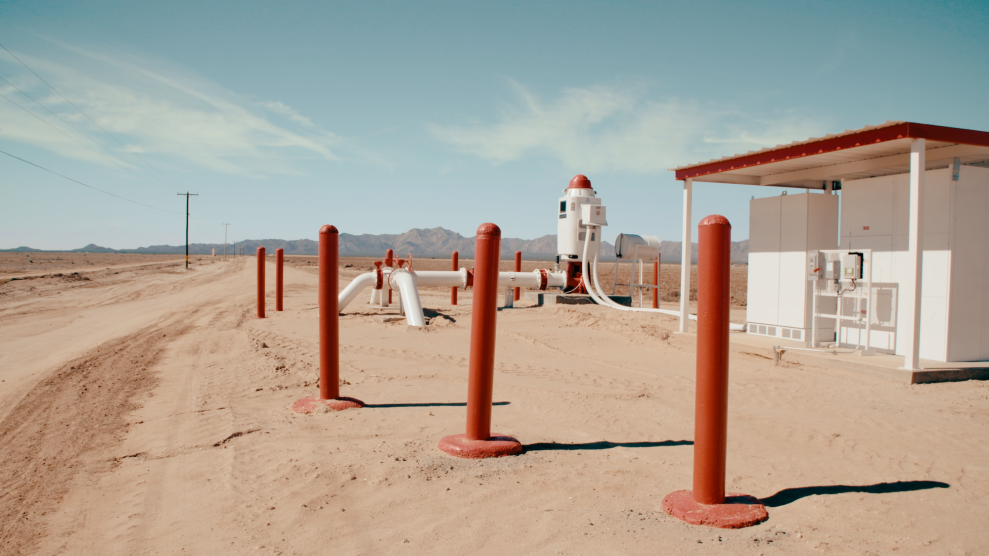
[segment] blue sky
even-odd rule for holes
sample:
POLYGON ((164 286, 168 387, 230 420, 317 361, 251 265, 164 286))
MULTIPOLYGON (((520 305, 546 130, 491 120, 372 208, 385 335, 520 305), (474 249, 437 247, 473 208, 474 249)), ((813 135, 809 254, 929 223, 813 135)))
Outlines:
MULTIPOLYGON (((224 222, 230 222, 230 239, 314 238, 321 223, 332 223, 348 233, 399 233, 414 227, 440 226, 471 236, 481 222, 496 222, 509 237, 533 238, 555 232, 555 202, 573 174, 586 173, 609 209, 610 237, 621 232, 680 238, 681 189, 670 167, 895 119, 988 130, 989 2, 845 2, 496 2, 104 2, 0 1, 0 42, 65 96, 64 100, 4 50, 0 54, 0 129, 0 150, 154 209, 110 197, 0 154, 0 249, 25 245, 46 249, 76 248, 88 243, 118 248, 184 242, 184 199, 176 191, 193 191, 191 241, 222 242, 224 222)), ((696 184, 694 220, 715 212, 729 217, 736 240, 748 237, 748 198, 779 194, 779 189, 696 184)))

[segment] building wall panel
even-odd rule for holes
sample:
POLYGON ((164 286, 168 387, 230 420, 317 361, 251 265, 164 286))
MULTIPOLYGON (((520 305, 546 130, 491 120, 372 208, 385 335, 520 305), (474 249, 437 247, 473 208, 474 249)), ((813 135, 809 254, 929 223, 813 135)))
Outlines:
POLYGON ((986 221, 986 216, 989 211, 989 199, 984 182, 967 168, 963 168, 959 182, 955 182, 954 190, 955 198, 954 232, 950 279, 952 304, 949 315, 949 328, 951 332, 948 343, 949 360, 958 361, 978 360, 982 352, 985 304, 987 251, 986 242, 989 237, 989 225, 986 221))
POLYGON ((808 194, 780 196, 780 247, 778 301, 778 317, 776 323, 782 326, 798 328, 806 327, 807 302, 806 259, 808 224, 808 194))
MULTIPOLYGON (((901 297, 901 287, 910 277, 910 264, 908 248, 909 216, 909 174, 846 181, 843 186, 841 206, 842 222, 841 248, 850 250, 873 249, 873 287, 886 289, 881 293, 885 302, 897 306, 887 308, 887 313, 895 313, 895 326, 874 328, 870 340, 871 346, 879 350, 903 355, 905 346, 898 334, 902 331, 910 301, 901 297)), ((925 179, 922 250, 921 357, 945 361, 948 357, 948 327, 950 316, 948 301, 954 290, 952 280, 951 192, 950 169, 926 171, 925 179)), ((857 344, 859 331, 857 325, 850 325, 839 330, 839 338, 851 345, 857 344)), ((985 214, 984 202, 979 207, 980 214, 985 214)))
POLYGON ((841 198, 842 241, 847 237, 889 235, 893 234, 893 207, 891 203, 893 196, 893 175, 863 180, 844 181, 841 198))
POLYGON ((778 301, 780 246, 780 217, 781 197, 768 197, 750 201, 750 247, 748 272, 747 322, 775 324, 778 314, 778 301))

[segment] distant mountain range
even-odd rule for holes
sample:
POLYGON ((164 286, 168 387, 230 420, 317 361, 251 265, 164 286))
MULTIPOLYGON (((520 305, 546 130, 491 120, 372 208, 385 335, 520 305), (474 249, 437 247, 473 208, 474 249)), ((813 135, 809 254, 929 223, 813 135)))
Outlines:
MULTIPOLYGON (((340 233, 340 256, 383 257, 387 249, 392 248, 396 255, 403 257, 410 253, 415 257, 426 258, 447 258, 455 249, 463 259, 474 255, 474 238, 468 238, 444 228, 437 227, 430 229, 414 229, 402 234, 356 235, 340 233)), ((253 254, 261 245, 270 253, 281 247, 287 255, 317 255, 317 241, 307 239, 293 240, 265 239, 261 240, 245 240, 226 245, 227 254, 253 254)), ((556 254, 557 242, 556 235, 548 235, 532 240, 502 238, 501 255, 503 259, 511 259, 516 251, 521 251, 524 258, 531 260, 553 260, 556 254)), ((68 252, 94 253, 185 254, 185 245, 172 246, 166 245, 143 247, 135 249, 112 249, 91 244, 68 252)), ((663 261, 672 263, 679 262, 681 257, 681 242, 661 241, 661 255, 663 261)), ((208 255, 215 249, 218 255, 224 251, 224 244, 193 243, 189 245, 189 254, 208 255)), ((740 242, 732 242, 732 262, 747 263, 749 241, 745 240, 740 242)), ((614 260, 615 255, 614 246, 607 242, 602 242, 601 256, 603 260, 614 260)), ((0 250, 4 252, 43 252, 29 247, 0 250)), ((697 260, 697 243, 692 244, 693 262, 697 260)))

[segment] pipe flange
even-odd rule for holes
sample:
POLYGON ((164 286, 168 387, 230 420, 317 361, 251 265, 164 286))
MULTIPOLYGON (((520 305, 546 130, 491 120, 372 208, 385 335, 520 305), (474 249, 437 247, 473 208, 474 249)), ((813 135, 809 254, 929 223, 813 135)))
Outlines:
POLYGON ((393 269, 388 275, 387 284, 389 290, 396 290, 392 285, 392 277, 404 271, 401 267, 393 269))
POLYGON ((539 269, 540 276, 539 291, 545 291, 548 286, 548 275, 547 270, 539 269))

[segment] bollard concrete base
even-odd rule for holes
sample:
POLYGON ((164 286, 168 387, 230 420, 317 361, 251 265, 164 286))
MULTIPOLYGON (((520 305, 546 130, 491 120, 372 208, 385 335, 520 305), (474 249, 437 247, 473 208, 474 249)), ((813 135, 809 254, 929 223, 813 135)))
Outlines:
POLYGON ((440 450, 450 455, 462 458, 473 459, 478 459, 519 455, 523 452, 523 446, 518 440, 512 437, 496 433, 492 433, 491 437, 487 440, 470 440, 463 434, 448 436, 441 439, 437 445, 440 450))
POLYGON ((700 504, 694 501, 692 491, 682 490, 667 495, 664 499, 662 505, 665 512, 677 518, 693 525, 701 525, 718 528, 737 529, 755 525, 768 519, 768 513, 764 505, 757 499, 751 496, 735 493, 726 493, 725 503, 712 505, 700 504))
POLYGON ((324 407, 330 410, 339 411, 348 409, 364 407, 364 402, 356 399, 347 397, 325 400, 321 399, 317 396, 311 396, 297 400, 292 406, 292 411, 298 413, 313 413, 324 407))

